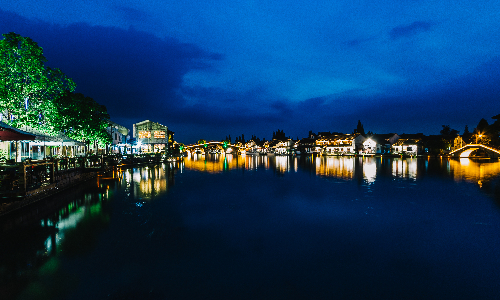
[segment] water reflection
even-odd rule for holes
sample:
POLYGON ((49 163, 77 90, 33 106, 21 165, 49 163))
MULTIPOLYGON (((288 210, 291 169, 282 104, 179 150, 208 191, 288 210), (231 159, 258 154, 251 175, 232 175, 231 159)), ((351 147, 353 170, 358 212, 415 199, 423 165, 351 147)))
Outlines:
POLYGON ((111 219, 107 205, 110 196, 108 183, 102 180, 99 187, 92 183, 82 185, 63 195, 59 195, 48 201, 29 210, 20 211, 0 220, 2 232, 0 244, 9 246, 0 247, 0 299, 14 299, 16 294, 21 299, 51 299, 56 298, 69 289, 73 288, 76 283, 71 276, 67 276, 60 268, 59 254, 63 252, 67 255, 75 255, 90 252, 97 241, 98 233, 108 226, 111 219))
POLYGON ((406 158, 374 157, 363 156, 359 157, 349 156, 278 156, 272 155, 268 156, 250 155, 244 156, 222 155, 211 155, 205 156, 195 155, 184 159, 183 168, 211 173, 217 173, 235 169, 256 170, 261 169, 272 170, 279 174, 283 174, 291 172, 307 171, 319 176, 349 180, 362 178, 367 183, 374 183, 378 176, 387 176, 404 179, 415 180, 420 176, 433 172, 433 165, 437 165, 441 174, 451 176, 457 181, 463 181, 474 182, 479 184, 500 174, 500 162, 493 160, 482 160, 476 161, 465 158, 459 160, 453 159, 406 158))
POLYGON ((6 247, 0 247, 0 299, 56 299, 75 287, 77 279, 67 275, 61 268, 61 255, 72 257, 86 255, 94 249, 98 241, 100 233, 108 227, 111 219, 111 201, 116 191, 122 189, 133 199, 142 199, 149 200, 161 194, 165 194, 174 183, 175 167, 162 166, 147 166, 122 170, 117 170, 113 173, 100 176, 93 182, 88 182, 35 206, 0 219, 0 245, 10 245, 6 247))
POLYGON ((250 168, 253 164, 257 165, 257 162, 251 162, 247 161, 244 157, 236 155, 226 154, 209 154, 205 155, 197 154, 193 154, 184 159, 184 166, 186 169, 195 170, 212 173, 219 173, 227 170, 236 169, 243 169, 250 168))
MULTIPOLYGON (((153 297, 150 291, 173 293, 172 299, 190 298, 186 295, 199 296, 192 286, 201 282, 205 291, 213 286, 212 292, 252 283, 255 288, 269 281, 271 291, 289 291, 288 284, 274 278, 317 276, 319 291, 330 291, 328 287, 339 278, 347 276, 340 284, 352 287, 375 280, 374 286, 383 286, 377 279, 363 276, 388 268, 382 281, 393 282, 395 276, 402 277, 402 290, 413 287, 415 278, 431 278, 416 285, 422 291, 450 266, 460 266, 455 275, 475 264, 470 253, 490 254, 474 272, 481 270, 496 258, 494 250, 499 243, 493 238, 498 226, 497 218, 485 201, 477 201, 473 215, 468 202, 454 201, 450 206, 445 197, 457 186, 452 180, 478 183, 482 186, 500 175, 500 163, 496 161, 482 161, 415 158, 411 159, 379 157, 265 156, 202 155, 189 157, 174 167, 165 165, 136 167, 122 171, 63 194, 51 212, 38 214, 35 221, 20 229, 16 227, 28 214, 14 216, 11 221, 0 224, 7 233, 0 236, 0 249, 0 299, 76 299, 65 296, 68 290, 76 294, 87 293, 77 299, 90 299, 100 291, 111 299, 153 297), (394 187, 403 187, 397 201, 393 201, 394 187), (209 174, 240 170, 228 176, 209 176, 209 174), (181 175, 174 194, 172 189, 177 170, 181 175), (426 176, 436 178, 419 185, 418 179, 426 176), (441 265, 432 266, 428 261, 438 261, 448 259, 441 265), (128 295, 136 289, 148 293, 128 295), (252 171, 271 170, 257 176, 252 171), (171 282, 172 291, 165 287, 165 282, 171 282), (262 274, 272 274, 261 282, 262 274), (340 182, 323 178, 336 178, 340 182)), ((454 200, 461 197, 461 191, 454 191, 454 200)), ((498 268, 493 268, 483 274, 495 274, 498 268)), ((304 282, 299 278, 294 284, 300 285, 304 282)), ((241 290, 235 290, 233 295, 241 295, 241 290)), ((386 288, 391 292, 396 284, 386 288)))
POLYGON ((410 159, 406 158, 405 159, 401 158, 395 158, 393 159, 392 168, 392 175, 395 177, 414 179, 416 179, 417 175, 417 159, 409 158, 410 159))
POLYGON ((129 169, 123 171, 123 180, 126 186, 135 198, 149 200, 156 196, 158 196, 167 192, 169 187, 174 184, 174 167, 163 164, 158 166, 145 166, 129 169))
POLYGON ((492 179, 500 174, 500 162, 493 163, 488 160, 472 160, 468 158, 462 158, 459 160, 449 160, 446 162, 447 168, 452 175, 455 181, 459 182, 462 181, 475 182, 481 185, 484 181, 492 179))

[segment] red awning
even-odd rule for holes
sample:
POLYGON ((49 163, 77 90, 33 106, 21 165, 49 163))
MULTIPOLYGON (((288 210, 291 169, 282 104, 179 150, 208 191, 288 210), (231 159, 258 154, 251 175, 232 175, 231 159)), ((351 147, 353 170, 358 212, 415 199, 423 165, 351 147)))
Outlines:
POLYGON ((0 141, 14 141, 27 140, 31 141, 35 140, 35 135, 32 135, 27 133, 23 133, 7 128, 0 128, 0 141))

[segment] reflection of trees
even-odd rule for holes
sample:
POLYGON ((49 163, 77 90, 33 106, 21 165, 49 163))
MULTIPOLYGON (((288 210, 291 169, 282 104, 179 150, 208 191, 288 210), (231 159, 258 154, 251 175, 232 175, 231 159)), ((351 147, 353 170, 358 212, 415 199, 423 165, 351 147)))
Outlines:
POLYGON ((0 299, 15 299, 22 292, 21 298, 28 299, 52 299, 61 294, 74 283, 72 278, 60 272, 58 254, 62 250, 69 254, 75 254, 90 250, 97 237, 96 233, 106 227, 109 219, 109 213, 105 204, 106 194, 100 192, 93 182, 92 185, 84 184, 75 189, 60 194, 51 199, 46 200, 42 203, 45 210, 39 206, 35 206, 29 209, 7 217, 2 220, 2 228, 8 228, 15 219, 16 227, 2 233, 0 243, 0 295, 0 299), (24 223, 18 223, 23 219, 27 221, 24 223), (73 199, 69 203, 67 199, 73 199))
POLYGON ((104 212, 100 203, 97 203, 86 209, 84 215, 76 225, 75 227, 67 229, 64 233, 64 239, 62 240, 61 247, 62 251, 67 255, 77 255, 90 252, 94 247, 97 241, 98 234, 108 226, 110 219, 109 214, 104 212))

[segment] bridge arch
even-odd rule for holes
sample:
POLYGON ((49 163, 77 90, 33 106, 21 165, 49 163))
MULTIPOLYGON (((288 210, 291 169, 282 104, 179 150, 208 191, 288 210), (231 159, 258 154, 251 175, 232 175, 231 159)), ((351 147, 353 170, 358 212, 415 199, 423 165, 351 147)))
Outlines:
POLYGON ((496 149, 480 144, 469 144, 450 152, 449 154, 454 156, 463 158, 466 157, 470 157, 470 154, 474 151, 481 149, 485 151, 490 158, 499 158, 500 156, 500 151, 496 149))
POLYGON ((203 152, 205 152, 205 149, 208 149, 216 147, 219 148, 224 149, 224 152, 227 152, 227 149, 235 149, 237 153, 239 149, 240 150, 245 148, 244 147, 239 145, 232 144, 221 142, 215 141, 212 141, 201 144, 197 144, 187 145, 184 148, 188 151, 193 152, 191 151, 196 151, 196 149, 203 149, 203 152))

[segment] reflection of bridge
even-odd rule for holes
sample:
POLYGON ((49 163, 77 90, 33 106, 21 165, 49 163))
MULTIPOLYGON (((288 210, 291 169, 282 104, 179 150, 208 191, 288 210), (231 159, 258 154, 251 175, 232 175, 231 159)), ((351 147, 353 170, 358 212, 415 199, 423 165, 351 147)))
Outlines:
POLYGON ((500 151, 497 150, 493 148, 480 144, 468 144, 463 147, 450 152, 449 154, 458 157, 469 157, 472 152, 480 149, 484 151, 490 158, 499 158, 500 156, 500 151))
POLYGON ((211 141, 209 142, 199 144, 187 145, 184 148, 188 151, 196 151, 196 149, 208 149, 206 150, 215 149, 223 150, 224 153, 226 149, 232 149, 237 151, 245 148, 242 146, 236 145, 234 144, 230 144, 226 142, 211 141))

